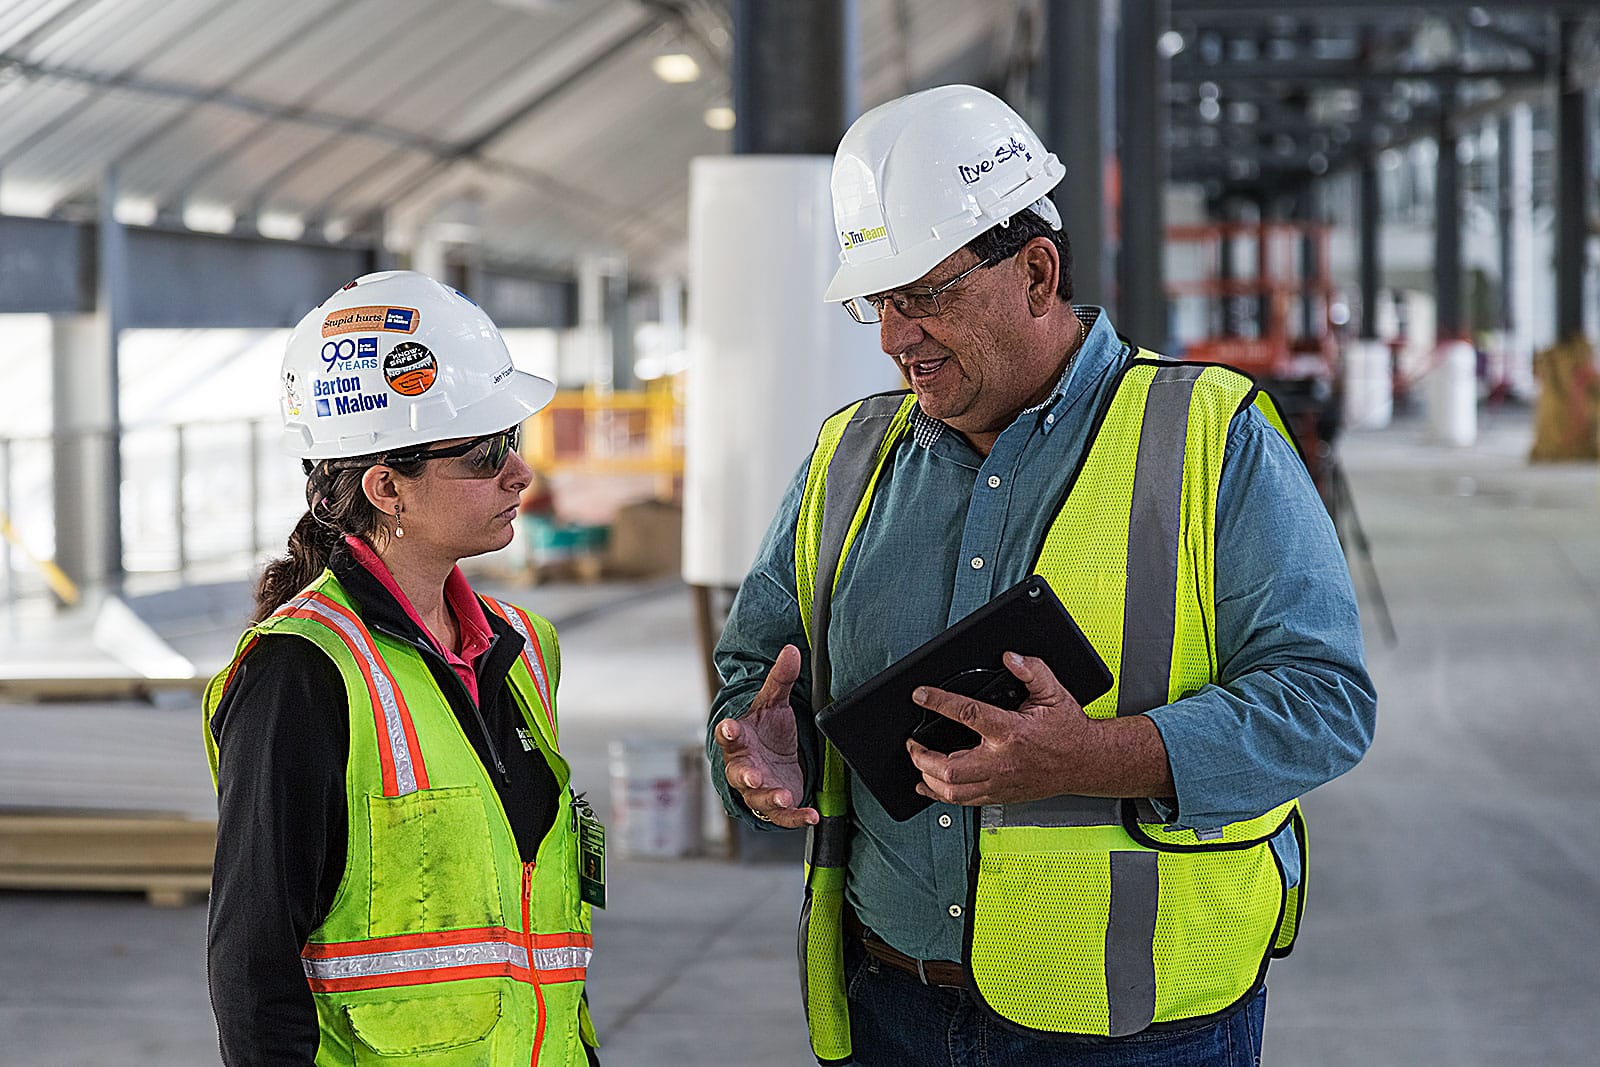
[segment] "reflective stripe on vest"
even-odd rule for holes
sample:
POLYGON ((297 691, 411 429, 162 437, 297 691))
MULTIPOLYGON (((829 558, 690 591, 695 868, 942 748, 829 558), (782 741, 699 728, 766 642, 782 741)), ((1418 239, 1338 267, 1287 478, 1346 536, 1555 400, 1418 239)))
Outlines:
MULTIPOLYGON (((302 964, 312 992, 335 992, 490 977, 507 977, 526 982, 534 982, 526 941, 522 934, 502 927, 386 937, 356 942, 308 944, 302 954, 302 964)), ((539 983, 583 981, 592 955, 592 937, 586 933, 538 934, 533 939, 533 965, 539 983)))
MULTIPOLYGON (((825 642, 810 638, 827 630, 832 594, 839 568, 870 505, 870 490, 891 451, 908 426, 914 398, 904 392, 872 396, 841 411, 823 425, 798 518, 800 543, 821 547, 817 560, 797 550, 797 583, 802 620, 812 651, 812 704, 819 709, 827 703, 831 682, 831 666, 825 642), (813 484, 821 484, 820 494, 812 491, 813 484)), ((843 1064, 850 1059, 848 1012, 844 990, 842 929, 848 834, 849 780, 842 758, 831 743, 823 739, 824 772, 816 803, 820 818, 818 825, 807 829, 806 884, 798 941, 801 988, 814 1054, 822 1064, 843 1064)))
POLYGON ((411 717, 400 689, 378 652, 370 634, 356 615, 319 592, 306 592, 272 613, 277 616, 315 620, 325 624, 353 653, 367 683, 376 717, 384 796, 397 797, 430 787, 411 717))
POLYGON ((550 725, 552 742, 555 738, 556 723, 544 655, 531 620, 520 608, 491 597, 482 597, 484 601, 522 637, 524 644, 520 657, 533 679, 543 706, 543 713, 550 725))

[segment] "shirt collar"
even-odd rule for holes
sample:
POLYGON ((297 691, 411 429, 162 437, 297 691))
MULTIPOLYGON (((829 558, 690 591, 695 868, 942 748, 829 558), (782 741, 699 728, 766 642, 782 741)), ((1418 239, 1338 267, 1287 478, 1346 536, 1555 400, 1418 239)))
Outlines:
MULTIPOLYGON (((1104 357, 1104 349, 1108 342, 1121 346, 1101 308, 1089 305, 1074 305, 1073 310, 1083 327, 1084 333, 1078 352, 1067 363, 1050 396, 1040 403, 1024 410, 1017 416, 1045 413, 1040 430, 1047 435, 1053 428, 1069 399, 1086 386, 1090 376, 1079 377, 1077 389, 1068 389, 1074 370, 1081 363, 1099 363, 1104 357)), ((947 430, 946 424, 924 413, 918 405, 912 409, 911 426, 915 443, 924 447, 932 447, 947 430)))
POLYGON ((345 541, 352 557, 386 589, 414 625, 427 636, 449 662, 459 661, 471 664, 492 642, 493 634, 481 605, 458 567, 453 567, 444 584, 443 595, 458 624, 460 649, 459 653, 445 647, 424 623, 378 554, 362 537, 346 536, 345 541))

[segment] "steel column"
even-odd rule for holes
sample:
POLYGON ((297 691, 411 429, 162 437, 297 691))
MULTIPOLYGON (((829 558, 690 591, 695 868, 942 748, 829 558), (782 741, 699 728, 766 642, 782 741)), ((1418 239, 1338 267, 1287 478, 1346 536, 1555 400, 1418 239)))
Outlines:
POLYGON ((1239 307, 1231 286, 1238 274, 1236 261, 1235 236, 1228 225, 1232 220, 1231 203, 1225 200, 1213 205, 1210 214, 1219 227, 1217 273, 1220 295, 1220 320, 1218 334, 1225 337, 1238 337, 1241 333, 1239 307))
MULTIPOLYGON (((1312 287, 1312 280, 1318 276, 1321 265, 1318 259, 1318 246, 1309 229, 1300 234, 1298 273, 1299 286, 1300 324, 1299 337, 1307 339, 1318 336, 1317 310, 1321 296, 1321 291, 1312 287)), ((1314 190, 1308 185, 1302 191, 1297 202, 1297 217, 1303 223, 1310 225, 1318 221, 1315 205, 1314 190)))
POLYGON ((1159 52, 1158 39, 1169 26, 1169 0, 1120 0, 1117 120, 1120 167, 1120 245, 1117 258, 1117 320, 1119 328, 1137 343, 1157 348, 1166 348, 1169 338, 1163 254, 1165 231, 1164 201, 1168 159, 1168 107, 1166 100, 1169 61, 1159 52))
POLYGON ((855 0, 809 0, 805 4, 786 0, 735 0, 733 11, 733 99, 736 121, 732 137, 735 154, 833 154, 846 128, 858 113, 856 86, 858 24, 855 0))
POLYGON ((1556 342, 1562 342, 1582 336, 1585 324, 1583 307, 1585 251, 1589 229, 1585 188, 1590 180, 1586 93, 1573 75, 1581 24, 1577 19, 1565 19, 1561 25, 1560 77, 1556 107, 1555 228, 1556 342))
POLYGON ((110 589, 120 588, 123 572, 120 494, 121 480, 118 344, 126 308, 128 258, 126 235, 114 212, 118 186, 116 170, 110 168, 103 177, 99 200, 97 278, 97 313, 87 317, 53 320, 52 388, 53 484, 56 563, 76 585, 101 584, 110 589))
POLYGON ((1380 238, 1381 206, 1377 149, 1372 145, 1361 159, 1359 178, 1359 281, 1361 308, 1360 339, 1378 340, 1378 305, 1381 280, 1381 261, 1380 238))
POLYGON ((1108 304, 1114 288, 1110 265, 1105 164, 1114 147, 1115 65, 1110 49, 1106 0, 1046 0, 1046 97, 1045 146, 1062 158, 1069 172, 1052 194, 1070 241, 1075 301, 1108 304))
POLYGON ((1456 98, 1454 85, 1441 86, 1441 108, 1438 127, 1435 193, 1435 255, 1434 272, 1436 311, 1436 337, 1439 342, 1465 339, 1468 332, 1464 316, 1462 293, 1460 183, 1456 133, 1453 127, 1456 98))

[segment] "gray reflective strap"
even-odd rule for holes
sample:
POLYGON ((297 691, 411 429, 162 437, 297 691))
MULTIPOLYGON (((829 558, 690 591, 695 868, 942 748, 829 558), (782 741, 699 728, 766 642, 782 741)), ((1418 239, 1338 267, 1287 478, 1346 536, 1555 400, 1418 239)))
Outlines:
POLYGON ((1156 985, 1153 951, 1159 891, 1157 852, 1111 852, 1110 857, 1110 908, 1105 943, 1105 974, 1109 1013, 1109 1036, 1117 1037, 1140 1033, 1154 1020, 1156 985))
POLYGON ((1207 369, 1203 366, 1175 364, 1158 368, 1147 392, 1132 491, 1122 647, 1117 715, 1137 714, 1168 703, 1171 665, 1175 636, 1178 561, 1184 468, 1189 412, 1195 381, 1207 369))
POLYGON ((820 709, 830 692, 831 672, 826 639, 835 576, 849 529, 877 462, 878 451, 904 399, 903 393, 869 397, 861 403, 838 441, 827 471, 812 609, 811 645, 812 649, 812 707, 820 709))
POLYGON ((996 829, 1003 826, 1053 827, 1092 827, 1121 825, 1118 799, 1068 795, 1061 795, 1030 802, 984 807, 981 822, 984 829, 996 829))

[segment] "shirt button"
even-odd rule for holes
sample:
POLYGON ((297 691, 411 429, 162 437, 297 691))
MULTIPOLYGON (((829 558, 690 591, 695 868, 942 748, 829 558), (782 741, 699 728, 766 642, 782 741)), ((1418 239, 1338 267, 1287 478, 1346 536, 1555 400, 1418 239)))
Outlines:
POLYGON ((1048 414, 1044 420, 1047 425, 1052 425, 1055 420, 1054 414, 1048 414))
POLYGON ((949 915, 953 918, 957 918, 961 917, 963 910, 961 906, 956 904, 951 904, 947 910, 949 915))
POLYGON ((940 814, 938 821, 939 825, 946 828, 950 827, 952 824, 952 818, 947 814, 940 814))
POLYGON ((998 488, 1001 484, 1001 478, 995 474, 988 477, 987 483, 990 488, 998 488))
POLYGON ((984 561, 982 557, 974 557, 970 562, 971 569, 980 570, 984 567, 984 561))

